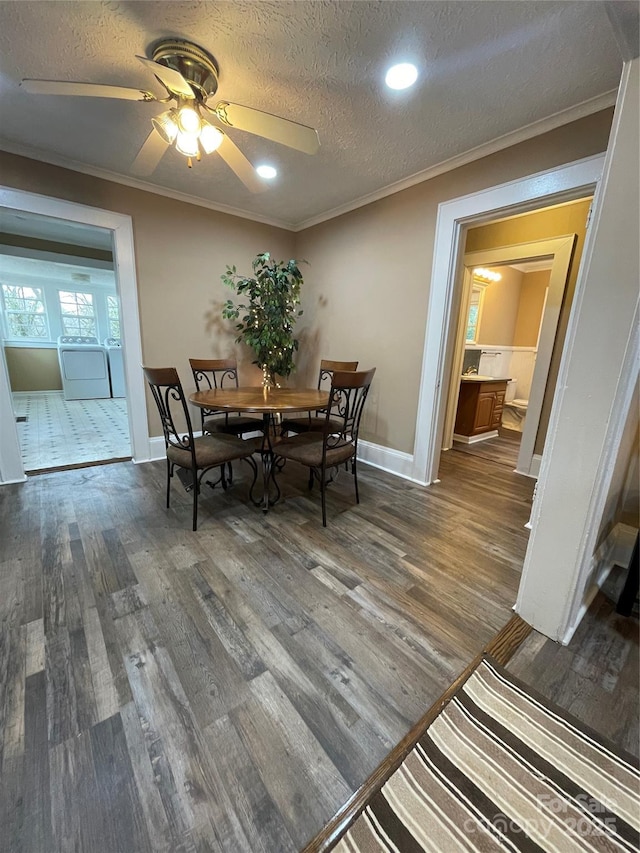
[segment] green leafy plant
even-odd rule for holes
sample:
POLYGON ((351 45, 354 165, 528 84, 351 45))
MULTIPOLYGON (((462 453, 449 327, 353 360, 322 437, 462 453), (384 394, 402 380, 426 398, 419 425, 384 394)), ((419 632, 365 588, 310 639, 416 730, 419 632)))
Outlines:
POLYGON ((293 329, 297 317, 304 313, 297 308, 300 303, 300 291, 303 279, 296 260, 273 262, 269 252, 258 254, 252 263, 254 277, 245 277, 237 273, 236 266, 227 266, 226 272, 221 277, 224 284, 234 289, 241 302, 235 303, 230 298, 225 302, 222 311, 223 319, 236 320, 237 342, 243 342, 253 350, 256 357, 253 361, 263 369, 263 381, 265 385, 277 384, 275 376, 288 377, 295 368, 293 357, 298 348, 298 341, 294 336, 293 329))

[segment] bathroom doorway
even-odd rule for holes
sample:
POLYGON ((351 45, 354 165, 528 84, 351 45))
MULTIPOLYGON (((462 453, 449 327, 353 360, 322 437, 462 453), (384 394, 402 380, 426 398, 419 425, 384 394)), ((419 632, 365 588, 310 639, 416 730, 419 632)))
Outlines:
POLYGON ((513 217, 497 220, 468 230, 465 237, 465 251, 459 306, 442 448, 455 448, 503 461, 519 473, 536 477, 540 468, 546 431, 591 201, 590 197, 513 217), (474 389, 484 391, 483 402, 488 406, 489 392, 494 391, 492 430, 478 421, 478 430, 466 430, 466 435, 456 435, 455 428, 460 390, 469 391, 469 381, 460 379, 465 371, 492 380, 504 380, 474 389), (525 242, 507 242, 521 236, 546 237, 525 242), (474 270, 483 269, 487 275, 484 281, 474 270))
MULTIPOLYGON (((469 259, 465 259, 465 265, 471 272, 471 291, 468 309, 462 308, 460 319, 464 334, 463 360, 459 390, 462 395, 489 394, 495 402, 490 427, 480 424, 478 429, 458 415, 468 403, 457 404, 452 446, 456 450, 498 462, 514 470, 518 468, 518 460, 532 386, 553 264, 551 256, 517 263, 475 268, 469 259)), ((452 391, 452 404, 456 393, 455 387, 452 391)))

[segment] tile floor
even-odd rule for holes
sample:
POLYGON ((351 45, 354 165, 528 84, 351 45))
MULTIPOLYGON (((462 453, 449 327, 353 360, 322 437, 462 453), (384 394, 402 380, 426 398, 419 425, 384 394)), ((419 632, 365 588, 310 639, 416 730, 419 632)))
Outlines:
POLYGON ((13 398, 24 468, 26 472, 78 464, 89 464, 117 458, 129 457, 131 453, 126 400, 122 398, 64 401, 62 390, 37 392, 15 392, 13 398))

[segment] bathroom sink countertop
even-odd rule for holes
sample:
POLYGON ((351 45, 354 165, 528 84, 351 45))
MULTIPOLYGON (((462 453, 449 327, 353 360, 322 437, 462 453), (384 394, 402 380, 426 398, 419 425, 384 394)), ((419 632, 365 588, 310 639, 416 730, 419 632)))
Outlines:
POLYGON ((494 377, 482 375, 474 374, 467 375, 461 375, 461 381, 466 382, 506 382, 510 381, 510 377, 494 377))

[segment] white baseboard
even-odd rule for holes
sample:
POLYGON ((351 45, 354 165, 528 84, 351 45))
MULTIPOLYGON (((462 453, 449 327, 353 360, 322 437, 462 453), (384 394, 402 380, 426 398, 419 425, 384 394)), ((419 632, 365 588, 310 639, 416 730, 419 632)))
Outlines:
POLYGON ((529 470, 529 476, 533 477, 537 479, 538 478, 542 460, 542 454, 533 454, 529 470))
POLYGON ((472 436, 468 436, 454 433, 453 438, 456 441, 467 444, 473 444, 495 438, 499 436, 498 430, 492 430, 487 432, 472 436))
POLYGON ((164 459, 166 458, 165 442, 163 436, 155 436, 148 439, 148 447, 147 458, 137 458, 133 459, 134 464, 139 464, 164 459))
POLYGON ((413 463, 413 455, 369 442, 360 439, 358 443, 358 460, 377 468, 415 482, 419 482, 412 477, 413 463))
POLYGON ((0 480, 0 486, 8 485, 13 484, 22 483, 26 482, 27 478, 26 475, 20 478, 5 480, 0 480))
POLYGON ((514 472, 537 480, 538 479, 543 455, 535 454, 532 457, 528 472, 515 468, 514 472))
POLYGON ((567 630, 561 640, 562 645, 568 645, 581 621, 598 591, 602 586, 615 565, 627 566, 630 561, 637 533, 637 529, 625 524, 618 523, 600 546, 592 558, 591 579, 587 586, 582 603, 572 624, 567 630))

